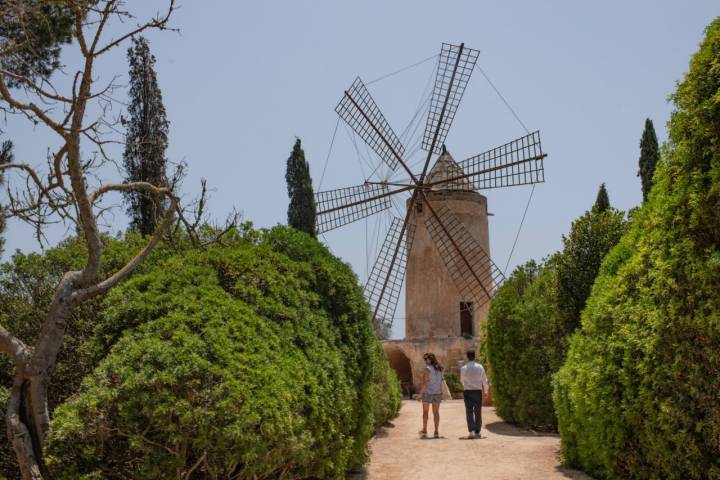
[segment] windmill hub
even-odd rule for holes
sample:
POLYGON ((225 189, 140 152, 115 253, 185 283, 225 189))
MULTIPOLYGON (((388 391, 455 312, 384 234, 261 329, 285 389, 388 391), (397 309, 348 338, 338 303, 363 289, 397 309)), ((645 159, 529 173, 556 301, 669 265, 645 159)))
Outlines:
POLYGON ((366 180, 363 184, 316 193, 317 233, 323 233, 390 209, 392 195, 408 195, 404 217, 393 217, 388 231, 365 287, 365 296, 371 307, 373 322, 379 335, 387 334, 394 318, 403 283, 407 276, 405 340, 385 342, 386 352, 407 391, 417 386, 423 369, 422 354, 432 350, 442 362, 454 368, 467 348, 476 348, 481 322, 486 319, 490 300, 504 276, 490 258, 487 200, 478 190, 544 182, 543 154, 538 131, 459 162, 454 160, 444 143, 478 58, 479 51, 460 45, 442 44, 421 147, 427 154, 421 171, 413 173, 405 156, 405 146, 390 126, 361 79, 357 78, 344 94, 335 111, 392 171, 401 170, 410 178, 404 182, 376 181, 366 180), (439 156, 429 170, 433 155, 439 156))

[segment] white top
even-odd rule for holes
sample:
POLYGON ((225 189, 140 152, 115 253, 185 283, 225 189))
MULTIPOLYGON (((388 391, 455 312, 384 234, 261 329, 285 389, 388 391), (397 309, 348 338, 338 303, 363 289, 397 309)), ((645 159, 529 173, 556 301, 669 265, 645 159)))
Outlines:
POLYGON ((427 365, 426 368, 429 374, 429 379, 424 391, 424 393, 429 394, 442 394, 442 387, 443 375, 442 371, 436 369, 432 366, 427 365))
POLYGON ((486 373, 482 365, 474 361, 470 361, 461 368, 460 380, 463 386, 464 390, 482 390, 486 393, 489 389, 489 385, 486 373))

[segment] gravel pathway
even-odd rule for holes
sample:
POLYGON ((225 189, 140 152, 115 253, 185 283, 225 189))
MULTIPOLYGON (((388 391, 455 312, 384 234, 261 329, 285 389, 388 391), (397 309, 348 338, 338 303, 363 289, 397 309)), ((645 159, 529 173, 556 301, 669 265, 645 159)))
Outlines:
MULTIPOLYGON (((535 480, 556 479, 592 480, 588 475, 561 466, 558 456, 560 439, 558 435, 523 430, 503 422, 495 413, 493 407, 483 407, 482 439, 460 440, 461 435, 467 435, 463 400, 452 400, 441 403, 440 439, 421 440, 418 434, 421 424, 421 407, 418 401, 404 401, 399 416, 393 422, 393 426, 383 429, 371 442, 371 458, 365 472, 351 477, 352 479, 389 480, 399 479, 428 480, 479 478, 486 480, 496 480, 531 479, 535 480)), ((432 417, 431 413, 428 429, 432 435, 432 417)))

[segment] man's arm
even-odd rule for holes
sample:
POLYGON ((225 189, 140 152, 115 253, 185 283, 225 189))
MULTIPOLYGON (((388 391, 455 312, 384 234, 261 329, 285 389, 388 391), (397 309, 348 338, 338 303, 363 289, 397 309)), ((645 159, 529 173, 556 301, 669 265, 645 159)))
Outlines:
POLYGON ((482 374, 481 376, 484 395, 487 396, 489 391, 489 384, 486 372, 483 366, 482 369, 482 374))
POLYGON ((460 381, 463 386, 463 389, 465 386, 465 381, 466 371, 467 369, 463 366, 460 370, 460 381))

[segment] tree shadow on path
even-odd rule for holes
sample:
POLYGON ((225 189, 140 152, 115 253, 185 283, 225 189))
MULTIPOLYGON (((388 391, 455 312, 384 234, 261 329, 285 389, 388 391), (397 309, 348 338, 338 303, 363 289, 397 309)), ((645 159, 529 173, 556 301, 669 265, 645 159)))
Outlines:
POLYGON ((559 437, 559 435, 555 433, 538 431, 535 430, 525 429, 509 424, 505 422, 498 421, 498 422, 489 423, 484 426, 488 431, 497 435, 525 437, 559 437))

